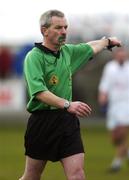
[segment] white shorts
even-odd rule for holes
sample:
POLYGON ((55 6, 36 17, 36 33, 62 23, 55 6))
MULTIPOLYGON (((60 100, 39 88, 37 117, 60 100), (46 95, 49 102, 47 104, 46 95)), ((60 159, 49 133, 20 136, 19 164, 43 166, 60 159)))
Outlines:
POLYGON ((121 112, 109 113, 107 115, 107 120, 106 124, 108 129, 111 130, 115 129, 117 127, 122 125, 125 126, 129 126, 129 112, 124 112, 124 114, 121 110, 121 112))

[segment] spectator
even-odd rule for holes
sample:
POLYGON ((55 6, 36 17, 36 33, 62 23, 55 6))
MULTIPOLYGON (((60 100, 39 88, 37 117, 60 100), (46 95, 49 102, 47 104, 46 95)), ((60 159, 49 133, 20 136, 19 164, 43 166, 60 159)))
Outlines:
POLYGON ((9 48, 5 47, 6 46, 1 46, 0 49, 0 78, 4 79, 10 76, 11 74, 12 59, 12 55, 9 48))

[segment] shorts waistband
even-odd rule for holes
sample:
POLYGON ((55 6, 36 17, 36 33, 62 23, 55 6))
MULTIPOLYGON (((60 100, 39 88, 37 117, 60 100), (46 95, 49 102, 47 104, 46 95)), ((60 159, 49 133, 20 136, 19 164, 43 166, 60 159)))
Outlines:
POLYGON ((42 110, 37 110, 30 113, 32 114, 45 112, 65 112, 67 110, 63 109, 40 109, 42 110))

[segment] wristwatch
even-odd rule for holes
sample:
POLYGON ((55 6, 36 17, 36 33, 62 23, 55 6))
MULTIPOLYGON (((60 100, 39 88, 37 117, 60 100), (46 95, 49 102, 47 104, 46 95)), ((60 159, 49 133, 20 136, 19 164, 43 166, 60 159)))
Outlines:
POLYGON ((69 101, 65 101, 64 105, 64 109, 66 109, 67 110, 70 106, 70 102, 69 101))

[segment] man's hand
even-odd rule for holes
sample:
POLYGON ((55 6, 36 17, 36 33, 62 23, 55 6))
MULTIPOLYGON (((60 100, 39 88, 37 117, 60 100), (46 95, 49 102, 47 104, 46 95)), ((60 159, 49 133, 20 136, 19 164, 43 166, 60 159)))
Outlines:
POLYGON ((112 50, 113 47, 118 46, 116 47, 121 47, 122 45, 120 40, 119 40, 115 37, 109 37, 108 40, 108 44, 107 49, 112 50))
POLYGON ((92 110, 91 109, 87 104, 79 101, 74 101, 76 102, 72 102, 71 101, 70 106, 67 110, 69 112, 75 114, 80 117, 90 116, 88 115, 90 115, 92 110))

